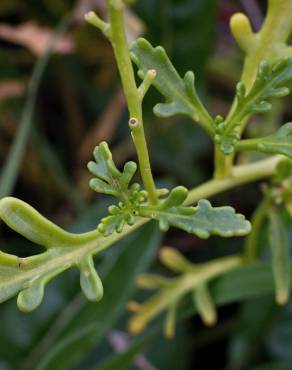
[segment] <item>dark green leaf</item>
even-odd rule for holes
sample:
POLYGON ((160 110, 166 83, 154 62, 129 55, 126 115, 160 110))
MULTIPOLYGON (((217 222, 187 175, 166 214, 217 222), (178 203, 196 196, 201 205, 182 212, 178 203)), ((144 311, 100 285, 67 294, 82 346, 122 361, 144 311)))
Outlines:
POLYGON ((269 230, 269 239, 272 252, 272 263, 274 279, 276 294, 276 299, 279 304, 286 304, 289 298, 291 284, 290 271, 289 248, 289 244, 287 234, 284 226, 280 216, 275 209, 270 209, 269 216, 270 221, 269 230))
POLYGON ((143 349, 149 340, 149 336, 147 336, 134 342, 128 349, 121 353, 114 354, 108 358, 100 365, 91 370, 128 370, 133 362, 135 358, 143 349))
POLYGON ((233 369, 249 369, 254 362, 254 359, 258 357, 263 349, 267 337, 267 333, 270 329, 271 324, 275 319, 279 312, 279 308, 276 304, 272 295, 258 297, 242 302, 236 319, 235 330, 231 336, 229 348, 229 364, 228 368, 233 369))
POLYGON ((271 362, 262 364, 257 366, 251 369, 254 370, 290 370, 291 368, 291 364, 282 362, 280 361, 274 361, 276 362, 271 362))

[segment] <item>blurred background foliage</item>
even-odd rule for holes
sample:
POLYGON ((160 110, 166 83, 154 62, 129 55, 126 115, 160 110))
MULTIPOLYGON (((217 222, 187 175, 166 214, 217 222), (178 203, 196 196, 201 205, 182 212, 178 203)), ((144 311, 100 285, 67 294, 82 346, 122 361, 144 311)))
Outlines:
MULTIPOLYGON (((136 157, 127 126, 127 113, 110 44, 98 32, 83 22, 83 14, 92 9, 105 16, 103 0, 0 0, 0 195, 14 195, 28 202, 55 222, 72 231, 86 231, 96 227, 97 220, 105 214, 107 203, 89 190, 86 166, 95 145, 104 140, 109 142, 118 165, 136 157)), ((212 329, 205 328, 197 316, 179 323, 176 338, 168 342, 162 336, 160 322, 156 323, 140 338, 131 338, 126 332, 127 302, 134 297, 143 299, 143 294, 135 289, 134 278, 149 269, 164 272, 156 257, 158 249, 163 243, 178 248, 193 261, 204 261, 242 249, 242 240, 213 238, 209 241, 203 241, 178 231, 170 231, 163 239, 153 224, 147 226, 97 258, 96 263, 103 278, 106 295, 99 305, 88 303, 79 292, 78 273, 68 272, 50 284, 44 302, 36 312, 26 315, 18 312, 14 300, 0 305, 0 370, 135 369, 141 370, 242 369, 292 369, 292 301, 284 308, 276 307, 273 296, 259 297, 239 304, 219 308, 219 323, 212 329)), ((247 11, 256 30, 260 27, 265 11, 266 1, 244 0, 137 0, 127 19, 130 40, 143 35, 156 45, 163 45, 180 73, 194 69, 200 93, 213 114, 224 114, 228 109, 242 65, 242 56, 231 37, 228 25, 230 16, 237 11, 247 11)), ((161 184, 182 184, 192 188, 212 175, 212 144, 202 131, 182 116, 162 121, 152 115, 152 106, 160 97, 152 90, 145 102, 146 129, 155 173, 161 184)), ((218 196, 213 202, 231 204, 250 217, 261 196, 260 184, 253 184, 218 196)), ((249 136, 269 133, 285 119, 292 116, 291 105, 278 103, 272 114, 254 120, 248 131, 249 136)), ((39 247, 27 242, 2 225, 0 229, 1 250, 25 256, 39 252, 39 247)), ((262 229, 261 248, 265 250, 267 242, 266 229, 262 229)), ((286 222, 292 240, 291 221, 286 222)), ((250 159, 246 155, 239 158, 242 163, 250 159)))

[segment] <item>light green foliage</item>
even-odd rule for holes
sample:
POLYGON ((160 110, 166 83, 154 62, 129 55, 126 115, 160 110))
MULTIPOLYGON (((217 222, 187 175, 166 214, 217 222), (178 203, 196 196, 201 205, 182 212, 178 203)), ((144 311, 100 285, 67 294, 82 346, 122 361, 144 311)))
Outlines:
POLYGON ((272 154, 281 154, 288 157, 292 159, 292 121, 283 125, 278 131, 273 134, 266 137, 241 141, 235 146, 238 151, 252 150, 265 153, 272 154))
POLYGON ((117 169, 113 160, 112 159, 112 155, 108 147, 107 143, 104 142, 95 148, 94 153, 95 162, 89 162, 88 167, 89 171, 96 177, 90 181, 90 186, 95 192, 111 195, 117 198, 126 203, 130 202, 129 185, 137 169, 137 165, 133 162, 127 162, 122 173, 117 169))
POLYGON ((94 153, 95 162, 91 162, 87 165, 89 170, 95 177, 90 182, 90 186, 95 192, 111 195, 119 199, 121 201, 117 205, 108 207, 110 215, 102 219, 98 227, 99 231, 106 236, 108 236, 115 232, 121 233, 123 231, 125 224, 132 225, 135 223, 135 218, 139 204, 144 201, 147 195, 146 191, 141 191, 139 184, 135 183, 130 187, 130 183, 137 170, 137 165, 133 162, 127 162, 122 173, 116 167, 109 149, 107 143, 104 142, 95 148, 94 153))
POLYGON ((223 207, 213 208, 208 200, 200 200, 197 207, 188 207, 183 205, 188 195, 188 190, 181 186, 172 190, 166 200, 157 206, 140 206, 140 215, 150 217, 159 221, 160 229, 166 231, 172 226, 179 228, 189 233, 194 234, 202 238, 208 238, 211 234, 225 237, 242 236, 250 232, 251 227, 248 221, 244 220, 244 216, 235 214, 234 208, 228 207, 223 207))
MULTIPOLYGON (((130 2, 106 0, 109 23, 104 22, 91 11, 86 17, 87 21, 101 30, 112 44, 122 82, 129 111, 129 125, 137 154, 142 184, 132 183, 138 166, 133 162, 126 163, 122 172, 116 167, 107 144, 102 142, 94 150, 94 162, 89 163, 88 168, 94 177, 90 182, 90 188, 96 192, 114 197, 116 203, 108 207, 109 214, 99 222, 96 230, 82 234, 68 233, 49 221, 27 204, 14 198, 0 199, 0 217, 8 226, 27 239, 45 248, 43 252, 35 256, 23 258, 0 252, 0 303, 18 294, 17 304, 20 309, 27 312, 36 308, 42 301, 46 284, 53 278, 73 266, 80 270, 80 286, 89 301, 99 301, 103 295, 103 285, 94 267, 93 255, 109 247, 150 220, 157 220, 162 231, 166 232, 172 226, 202 238, 217 235, 224 237, 243 236, 251 231, 251 224, 231 207, 213 207, 206 198, 245 183, 271 177, 276 173, 271 187, 267 187, 265 207, 261 209, 260 222, 253 222, 256 226, 252 240, 267 217, 264 213, 271 206, 270 225, 270 240, 272 248, 272 262, 242 266, 246 260, 241 256, 230 256, 199 264, 193 264, 173 249, 164 248, 161 253, 161 259, 164 265, 179 276, 167 278, 149 274, 139 278, 140 286, 149 289, 158 289, 157 293, 142 305, 135 303, 130 304, 136 315, 130 320, 130 331, 139 333, 150 321, 164 310, 168 312, 165 326, 166 336, 173 336, 178 305, 187 294, 193 297, 192 312, 198 312, 206 325, 213 325, 217 319, 216 305, 260 293, 270 292, 272 283, 271 264, 273 268, 277 302, 282 303, 287 301, 290 287, 291 273, 287 244, 278 213, 278 205, 285 203, 287 210, 291 209, 291 161, 276 166, 283 158, 279 156, 241 166, 234 166, 234 150, 255 150, 259 152, 284 155, 292 159, 291 142, 291 123, 282 126, 279 131, 268 137, 240 141, 249 118, 256 113, 268 112, 272 107, 268 100, 289 94, 287 84, 292 78, 292 59, 286 58, 290 51, 285 49, 288 36, 292 28, 289 24, 292 10, 292 0, 278 6, 274 0, 270 0, 267 19, 279 19, 285 26, 285 33, 273 29, 267 20, 258 34, 254 35, 246 17, 241 15, 235 17, 231 22, 233 33, 246 55, 242 78, 237 87, 234 102, 226 119, 218 116, 213 120, 196 93, 194 72, 188 72, 181 79, 162 47, 153 48, 145 39, 136 40, 129 48, 124 25, 124 9, 130 2), (154 107, 154 114, 163 118, 179 114, 189 117, 203 128, 214 142, 215 162, 215 173, 212 179, 188 192, 182 185, 170 191, 166 198, 160 198, 168 192, 157 189, 153 176, 143 122, 142 107, 144 97, 152 84, 166 100, 154 107), (130 55, 137 66, 143 83, 137 87, 130 55), (264 35, 270 32, 274 37, 269 46, 264 35), (243 276, 250 282, 239 289, 243 276), (256 281, 258 274, 262 274, 264 283, 256 281), (239 30, 247 31, 244 35, 239 30)), ((128 268, 130 281, 145 266, 143 261, 135 265, 136 261, 148 251, 139 250, 140 242, 130 248, 128 268)), ((67 358, 66 343, 56 349, 56 359, 67 358)), ((109 294, 110 316, 117 317, 117 310, 109 294)), ((114 294, 116 300, 124 286, 122 277, 114 294)), ((79 356, 79 347, 67 364, 67 369, 79 356)), ((123 277, 124 259, 115 269, 120 269, 117 276, 123 277)), ((254 243, 248 243, 247 251, 256 256, 254 243)), ((100 327, 90 325, 88 340, 100 327)), ((108 310, 101 308, 99 320, 103 320, 108 310)), ((71 340, 76 344, 80 338, 79 333, 71 340)), ((112 281, 109 288, 113 291, 115 286, 112 281)), ((102 328, 108 328, 106 321, 102 328)), ((126 297, 130 295, 129 287, 126 297)))
POLYGON ((98 230, 107 237, 115 232, 121 233, 126 225, 133 225, 137 216, 155 219, 159 221, 160 229, 165 232, 172 226, 176 227, 203 238, 207 238, 212 234, 226 237, 237 236, 243 236, 250 232, 250 223, 246 221, 242 215, 236 215, 234 210, 230 207, 226 207, 212 208, 211 204, 206 200, 201 200, 197 207, 188 207, 183 205, 188 195, 188 190, 181 186, 172 190, 167 198, 158 205, 143 204, 148 194, 141 190, 139 184, 133 184, 130 188, 130 183, 135 173, 136 167, 133 162, 128 162, 125 166, 122 174, 116 167, 109 149, 106 143, 101 143, 94 151, 95 162, 90 162, 88 166, 90 172, 96 176, 90 183, 91 188, 98 192, 112 195, 121 200, 117 205, 110 206, 108 210, 110 215, 102 219, 98 226, 98 230))
POLYGON ((82 234, 72 234, 63 230, 42 216, 30 206, 23 202, 15 198, 5 198, 0 201, 0 218, 11 228, 29 240, 39 245, 44 247, 46 251, 33 257, 21 258, 6 253, 0 252, 0 303, 18 294, 18 298, 17 303, 20 310, 27 312, 34 310, 42 301, 46 284, 53 278, 71 267, 77 267, 80 271, 80 281, 81 287, 86 297, 92 301, 98 301, 102 298, 103 292, 102 284, 98 275, 94 268, 92 255, 112 244, 117 238, 105 238, 96 231, 82 234))
POLYGON ((245 119, 254 113, 264 113, 271 110, 272 106, 267 100, 273 98, 277 98, 285 96, 289 94, 289 89, 286 84, 292 79, 292 59, 286 58, 273 64, 263 61, 259 66, 257 75, 254 83, 251 89, 247 93, 245 85, 243 82, 239 82, 236 89, 236 104, 230 115, 226 120, 218 118, 215 120, 216 128, 215 142, 220 145, 220 147, 224 154, 230 154, 234 151, 234 147, 240 138, 243 124, 245 119))
POLYGON ((143 79, 149 69, 155 69, 158 75, 152 83, 165 98, 166 102, 157 104, 154 108, 154 113, 160 117, 169 117, 178 114, 182 114, 187 116, 199 123, 206 129, 210 135, 212 132, 212 120, 199 98, 195 89, 195 78, 193 72, 190 71, 185 74, 184 78, 181 78, 170 61, 164 49, 160 46, 153 48, 151 44, 144 39, 139 39, 131 45, 131 52, 132 58, 139 68, 139 76, 143 79))
POLYGON ((269 196, 273 199, 276 204, 284 204, 290 216, 292 217, 292 160, 282 160, 278 165, 274 176, 272 179, 272 185, 269 192, 269 196))

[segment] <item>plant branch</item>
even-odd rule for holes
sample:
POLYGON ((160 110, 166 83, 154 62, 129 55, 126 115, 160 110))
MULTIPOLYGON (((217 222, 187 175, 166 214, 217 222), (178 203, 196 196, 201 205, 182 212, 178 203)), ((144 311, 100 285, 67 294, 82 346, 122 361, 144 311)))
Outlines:
POLYGON ((123 9, 115 2, 108 0, 106 1, 109 14, 111 40, 119 70, 129 110, 130 116, 129 124, 132 134, 138 156, 141 174, 146 191, 148 192, 149 202, 153 204, 157 204, 157 197, 155 184, 152 174, 148 150, 144 130, 142 115, 142 106, 141 95, 136 85, 132 63, 130 57, 129 49, 125 31, 123 9))
POLYGON ((186 201, 186 205, 192 204, 203 198, 208 198, 217 194, 233 188, 243 184, 252 182, 267 178, 273 175, 275 171, 277 165, 283 158, 282 156, 278 155, 259 161, 246 165, 234 166, 232 170, 232 175, 229 177, 221 179, 213 179, 197 187, 189 192, 189 195, 186 201))

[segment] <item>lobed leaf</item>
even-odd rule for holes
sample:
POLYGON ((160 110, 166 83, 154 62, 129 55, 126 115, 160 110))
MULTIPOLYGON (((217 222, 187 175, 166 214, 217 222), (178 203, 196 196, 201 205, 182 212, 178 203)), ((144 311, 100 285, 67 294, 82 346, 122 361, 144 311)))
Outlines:
POLYGON ((273 134, 266 137, 254 139, 250 139, 241 141, 236 145, 236 149, 240 151, 253 150, 265 153, 274 154, 281 154, 288 157, 292 159, 292 121, 282 126, 278 131, 273 134))
POLYGON ((125 164, 123 172, 120 172, 115 165, 114 161, 112 159, 112 155, 106 142, 102 142, 100 145, 95 148, 94 153, 95 162, 91 161, 88 166, 89 171, 96 177, 90 181, 90 186, 93 190, 97 192, 114 196, 118 198, 123 201, 128 198, 128 193, 129 185, 132 179, 136 172, 137 168, 136 163, 132 162, 128 162, 125 164))
POLYGON ((204 124, 204 128, 210 133, 213 131, 211 118, 204 107, 197 94, 195 87, 195 78, 193 72, 190 71, 185 74, 184 78, 181 78, 169 59, 164 49, 160 46, 154 48, 147 40, 140 38, 131 44, 131 55, 133 60, 139 69, 138 74, 143 79, 148 71, 154 69, 158 73, 152 83, 156 88, 165 98, 165 103, 159 103, 154 108, 154 113, 160 117, 168 117, 179 114, 183 114, 200 123, 204 124))
POLYGON ((130 183, 137 169, 136 163, 132 162, 127 162, 122 173, 120 172, 112 159, 112 155, 108 147, 107 143, 104 142, 95 148, 94 152, 95 162, 91 162, 87 165, 89 170, 95 177, 90 182, 90 186, 95 192, 111 195, 119 199, 119 203, 108 208, 109 216, 103 218, 98 226, 98 230, 105 236, 109 236, 115 232, 121 233, 126 225, 133 225, 135 221, 138 207, 145 199, 148 193, 142 190, 139 184, 135 183, 130 186, 130 183))
POLYGON ((101 299, 103 292, 102 284, 94 267, 92 255, 114 243, 118 238, 114 236, 105 239, 97 230, 91 232, 80 234, 74 234, 66 232, 42 216, 30 206, 20 200, 13 198, 5 198, 0 200, 0 218, 9 226, 14 230, 28 239, 46 248, 48 250, 34 257, 21 258, 6 253, 0 252, 0 303, 18 294, 17 304, 20 310, 27 312, 34 310, 42 301, 46 284, 53 278, 71 267, 77 267, 80 271, 80 281, 81 287, 86 297, 92 301, 97 301, 101 299))
POLYGON ((290 91, 286 84, 292 79, 292 58, 285 58, 273 64, 266 61, 262 61, 259 66, 255 81, 249 92, 246 92, 246 86, 241 82, 239 82, 236 89, 236 102, 235 107, 229 117, 225 120, 220 120, 215 121, 216 129, 215 141, 219 144, 222 151, 226 154, 230 154, 234 151, 234 147, 240 138, 238 127, 242 127, 244 119, 254 113, 264 113, 270 110, 273 106, 266 100, 287 96, 290 91))
POLYGON ((132 211, 128 209, 122 205, 118 206, 111 206, 109 207, 109 211, 110 215, 102 219, 99 225, 98 224, 98 229, 104 236, 108 236, 114 233, 114 232, 121 233, 123 230, 126 224, 131 225, 135 224, 135 217, 132 211))
MULTIPOLYGON (((155 258, 157 249, 161 241, 161 235, 156 225, 150 223, 134 233, 128 238, 124 239, 114 255, 116 258, 110 255, 111 262, 103 277, 105 292, 104 299, 97 305, 83 303, 80 308, 76 310, 72 319, 67 323, 58 337, 50 346, 48 350, 35 362, 34 370, 70 370, 80 365, 85 359, 89 351, 94 349, 116 324, 121 318, 125 311, 125 308, 135 289, 134 281, 138 276, 146 271, 155 258)), ((104 241, 109 238, 103 238, 104 241)))
POLYGON ((179 228, 185 231, 196 235, 204 239, 210 237, 210 235, 217 235, 225 237, 240 236, 248 234, 251 230, 251 226, 249 222, 245 220, 244 216, 240 214, 236 214, 232 207, 223 207, 213 208, 208 200, 200 200, 197 207, 188 207, 183 205, 188 193, 187 189, 181 186, 172 190, 167 199, 161 204, 157 206, 149 206, 145 205, 140 207, 140 215, 145 217, 150 217, 159 221, 160 229, 165 232, 172 226, 179 228))

